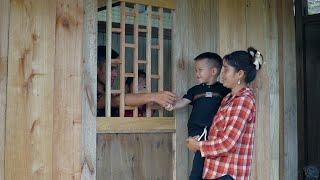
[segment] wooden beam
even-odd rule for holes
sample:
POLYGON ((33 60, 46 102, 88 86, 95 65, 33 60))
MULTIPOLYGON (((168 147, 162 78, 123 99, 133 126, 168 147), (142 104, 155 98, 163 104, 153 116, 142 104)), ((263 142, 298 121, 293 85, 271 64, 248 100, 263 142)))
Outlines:
MULTIPOLYGON (((112 4, 116 4, 122 1, 125 2, 139 4, 148 5, 156 7, 160 7, 168 9, 174 9, 176 8, 176 4, 175 0, 113 0, 112 4)), ((105 1, 106 0, 98 0, 98 8, 100 8, 106 6, 105 1)))
MULTIPOLYGON (((159 49, 158 54, 158 73, 159 77, 158 84, 158 91, 162 91, 164 90, 163 86, 164 74, 164 58, 163 60, 164 54, 164 49, 163 40, 164 42, 163 33, 163 8, 159 8, 159 25, 158 38, 159 46, 158 44, 159 49)), ((159 111, 159 116, 162 117, 163 115, 163 111, 162 107, 159 111)))
POLYGON ((111 51, 112 39, 111 41, 112 35, 112 9, 111 0, 106 0, 107 2, 107 9, 106 14, 107 12, 106 19, 106 24, 105 28, 106 34, 106 75, 106 84, 105 107, 106 107, 105 110, 106 117, 110 117, 111 115, 111 72, 112 59, 111 55, 111 51))
POLYGON ((0 13, 0 25, 1 23, 0 30, 0 180, 5 180, 5 124, 6 118, 7 96, 7 80, 8 76, 7 72, 8 58, 8 52, 9 30, 9 23, 10 5, 10 1, 8 0, 1 0, 0 13))
POLYGON ((297 120, 298 114, 297 116, 298 106, 297 102, 298 97, 297 92, 298 85, 297 84, 297 67, 297 58, 296 54, 295 23, 294 19, 295 17, 292 7, 294 8, 293 1, 287 0, 282 0, 282 14, 283 30, 282 34, 283 48, 283 56, 284 62, 282 71, 283 73, 283 90, 284 94, 283 109, 283 120, 282 127, 279 131, 283 130, 282 137, 280 142, 283 146, 283 150, 280 154, 280 157, 283 157, 283 167, 280 166, 280 170, 284 173, 283 178, 286 179, 298 179, 298 173, 300 169, 298 169, 298 134, 297 120))
POLYGON ((83 138, 82 155, 83 165, 81 179, 86 180, 92 179, 96 179, 96 119, 97 85, 97 28, 96 24, 97 20, 96 13, 97 5, 96 1, 88 0, 84 0, 84 6, 85 10, 84 17, 84 41, 83 52, 84 66, 83 77, 82 100, 82 104, 83 134, 83 138))
POLYGON ((271 143, 273 140, 273 144, 280 144, 277 141, 279 137, 275 133, 272 140, 270 136, 271 131, 278 129, 274 126, 279 120, 279 96, 279 79, 277 73, 278 69, 277 54, 277 40, 272 41, 267 37, 276 36, 276 18, 272 18, 275 14, 274 3, 269 0, 270 5, 267 6, 265 1, 261 0, 256 1, 250 1, 250 3, 246 4, 246 28, 240 27, 248 33, 246 33, 247 39, 246 46, 252 45, 260 51, 266 60, 268 59, 268 66, 263 66, 259 72, 254 82, 253 87, 255 94, 257 108, 255 129, 255 143, 253 155, 253 162, 251 175, 251 179, 257 179, 260 177, 264 177, 267 179, 279 179, 278 169, 275 169, 277 164, 276 159, 272 159, 272 148, 277 151, 278 146, 271 147, 271 143), (270 98, 274 104, 274 110, 270 109, 270 98), (253 28, 257 21, 261 21, 260 26, 253 28), (274 97, 270 97, 270 92, 271 88, 274 93, 274 97), (271 76, 273 79, 273 84, 271 87, 270 80, 271 76), (271 6, 271 9, 266 7, 271 6), (267 18, 270 17, 270 22, 267 18))
MULTIPOLYGON (((98 21, 98 32, 101 33, 105 33, 106 31, 106 23, 103 21, 98 21)), ((134 25, 130 24, 126 24, 125 33, 127 35, 134 35, 134 25)), ((113 21, 112 26, 112 32, 116 33, 120 33, 121 31, 120 27, 120 23, 114 23, 113 21)), ((171 40, 171 29, 168 29, 164 28, 164 39, 169 40, 171 40)), ((157 32, 159 31, 157 27, 152 27, 152 38, 158 38, 158 34, 157 32)), ((139 32, 146 33, 147 31, 146 27, 141 25, 139 25, 139 32), (146 28, 143 28, 144 27, 146 28)))
MULTIPOLYGON (((82 158, 81 150, 82 146, 82 88, 83 56, 82 52, 83 34, 83 19, 84 13, 83 4, 83 0, 56 0, 56 15, 57 17, 56 22, 55 43, 56 41, 55 52, 56 52, 54 70, 55 68, 54 85, 54 114, 54 118, 53 129, 54 133, 53 142, 53 153, 52 157, 53 161, 53 178, 62 179, 75 179, 77 180, 81 178, 82 158)), ((47 13, 42 7, 41 12, 47 13)), ((49 10, 53 9, 54 6, 50 6, 49 10)), ((46 0, 43 4, 47 4, 46 0)), ((47 27, 43 29, 48 29, 47 27)))
MULTIPOLYGON (((146 62, 147 60, 146 68, 146 86, 147 92, 151 92, 151 33, 152 35, 151 27, 152 23, 151 18, 151 10, 152 12, 151 6, 147 6, 147 25, 146 50, 146 62)), ((151 117, 151 113, 150 104, 147 104, 146 115, 147 117, 151 117)))
POLYGON ((120 70, 120 88, 121 92, 120 97, 120 117, 124 117, 124 113, 125 99, 124 101, 125 95, 125 23, 126 19, 125 10, 125 3, 123 2, 121 2, 120 13, 121 17, 120 22, 121 33, 120 34, 120 58, 122 62, 120 70))
POLYGON ((141 133, 162 132, 175 132, 175 119, 172 117, 154 117, 150 118, 132 117, 111 117, 107 118, 97 118, 97 132, 100 133, 141 133))
MULTIPOLYGON (((55 179, 52 175, 53 162, 54 160, 52 156, 53 152, 53 140, 54 108, 54 86, 55 41, 56 13, 56 0, 49 0, 47 1, 10 1, 10 23, 9 38, 7 96, 6 123, 5 166, 5 179, 33 179, 37 180, 44 179, 55 179)), ((1 14, 9 10, 8 4, 1 1, 1 14)), ((1 22, 1 28, 6 25, 6 20, 3 25, 1 22)), ((5 41, 2 37, 0 41, 5 41)))
MULTIPOLYGON (((172 84, 173 92, 176 92, 179 96, 183 95, 188 88, 188 63, 184 53, 183 52, 188 49, 185 36, 186 38, 190 35, 187 33, 191 31, 185 31, 183 27, 183 21, 188 21, 189 15, 191 11, 188 11, 188 5, 182 0, 177 0, 177 8, 176 12, 173 12, 172 43, 172 82, 176 82, 172 84)), ((189 172, 188 167, 189 162, 188 157, 188 151, 185 145, 185 140, 187 136, 187 129, 186 124, 188 117, 189 112, 187 108, 181 108, 183 109, 176 110, 174 115, 176 118, 175 127, 176 125, 176 132, 173 136, 173 148, 175 151, 173 163, 174 163, 173 170, 173 180, 188 179, 189 172)))
MULTIPOLYGON (((134 46, 135 44, 134 53, 134 60, 133 65, 134 71, 133 88, 133 93, 138 93, 138 81, 139 75, 138 70, 139 66, 138 62, 139 42, 139 34, 138 30, 139 26, 139 18, 138 5, 135 5, 134 8, 134 15, 135 13, 134 20, 134 46)), ((133 116, 136 117, 138 116, 138 109, 137 105, 134 109, 133 116)))

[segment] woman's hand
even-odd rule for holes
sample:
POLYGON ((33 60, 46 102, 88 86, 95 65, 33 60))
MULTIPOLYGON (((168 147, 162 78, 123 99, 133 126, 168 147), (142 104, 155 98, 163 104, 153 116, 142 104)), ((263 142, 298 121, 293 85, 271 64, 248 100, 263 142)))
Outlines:
POLYGON ((161 91, 159 92, 151 93, 151 102, 154 102, 158 104, 163 107, 165 107, 169 105, 169 104, 173 105, 176 100, 177 96, 173 93, 168 91, 161 91))
POLYGON ((200 150, 200 145, 198 141, 196 139, 200 136, 196 136, 194 137, 190 137, 186 140, 187 146, 189 150, 195 152, 199 150, 200 150))

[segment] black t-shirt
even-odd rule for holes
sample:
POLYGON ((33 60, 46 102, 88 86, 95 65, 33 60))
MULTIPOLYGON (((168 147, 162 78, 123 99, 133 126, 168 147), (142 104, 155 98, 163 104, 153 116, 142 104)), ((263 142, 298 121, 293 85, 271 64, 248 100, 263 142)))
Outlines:
POLYGON ((201 135, 201 134, 206 126, 208 131, 213 121, 213 118, 219 108, 220 104, 222 100, 230 91, 230 90, 224 87, 220 82, 216 82, 216 83, 212 85, 201 84, 193 87, 188 90, 186 95, 182 97, 188 99, 191 101, 190 105, 193 105, 192 111, 189 118, 188 123, 188 135, 191 136, 201 135))

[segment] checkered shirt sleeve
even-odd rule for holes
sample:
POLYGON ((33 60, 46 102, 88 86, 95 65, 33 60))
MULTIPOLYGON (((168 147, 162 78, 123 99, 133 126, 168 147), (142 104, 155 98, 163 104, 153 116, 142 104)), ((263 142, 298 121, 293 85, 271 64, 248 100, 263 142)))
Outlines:
POLYGON ((238 96, 233 98, 225 97, 222 102, 218 112, 214 118, 213 124, 210 129, 208 139, 209 140, 200 142, 200 151, 202 156, 206 157, 203 174, 203 178, 208 179, 213 179, 228 174, 237 179, 248 179, 250 175, 250 168, 252 160, 253 141, 254 133, 255 109, 255 104, 253 95, 249 89, 249 93, 244 92, 238 96))

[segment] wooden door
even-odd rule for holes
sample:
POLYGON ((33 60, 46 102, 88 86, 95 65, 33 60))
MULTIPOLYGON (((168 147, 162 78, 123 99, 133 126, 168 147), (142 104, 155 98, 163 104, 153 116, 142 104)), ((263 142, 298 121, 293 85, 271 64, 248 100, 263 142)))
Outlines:
POLYGON ((303 180, 304 175, 303 168, 311 165, 317 167, 320 171, 320 135, 319 131, 320 127, 319 109, 320 105, 320 47, 319 43, 320 41, 320 2, 310 0, 306 1, 298 2, 298 8, 302 9, 301 15, 297 10, 297 35, 298 39, 297 41, 298 55, 300 55, 300 62, 297 62, 301 72, 298 75, 299 79, 301 80, 299 84, 301 88, 299 88, 300 100, 298 103, 300 107, 298 110, 300 114, 299 123, 299 178, 303 180))

